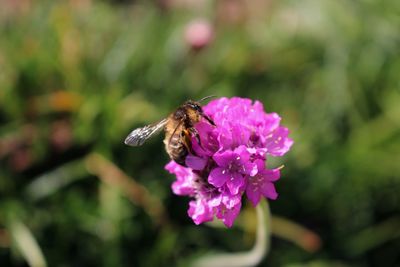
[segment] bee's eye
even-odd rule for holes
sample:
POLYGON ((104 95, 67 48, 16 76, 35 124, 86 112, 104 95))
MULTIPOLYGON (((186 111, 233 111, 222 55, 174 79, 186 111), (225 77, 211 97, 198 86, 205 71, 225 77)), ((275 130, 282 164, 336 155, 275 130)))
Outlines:
POLYGON ((195 104, 192 104, 191 107, 195 110, 201 112, 202 110, 202 109, 199 105, 195 104))

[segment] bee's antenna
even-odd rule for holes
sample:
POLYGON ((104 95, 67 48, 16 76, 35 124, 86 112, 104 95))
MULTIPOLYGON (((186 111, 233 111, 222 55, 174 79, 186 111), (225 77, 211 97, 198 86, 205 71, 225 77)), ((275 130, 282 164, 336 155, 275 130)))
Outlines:
POLYGON ((199 104, 200 103, 210 98, 213 98, 217 96, 215 95, 211 95, 207 96, 202 98, 203 99, 198 100, 199 104))

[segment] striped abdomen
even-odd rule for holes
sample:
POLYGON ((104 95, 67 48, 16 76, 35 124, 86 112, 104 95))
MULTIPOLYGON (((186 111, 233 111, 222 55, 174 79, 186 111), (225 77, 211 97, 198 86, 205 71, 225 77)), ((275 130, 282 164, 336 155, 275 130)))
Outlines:
POLYGON ((185 159, 189 152, 188 151, 187 145, 185 145, 186 138, 185 137, 183 133, 183 131, 177 131, 171 136, 169 138, 167 134, 165 141, 164 139, 164 141, 166 150, 171 159, 175 161, 177 163, 183 166, 186 166, 185 159))

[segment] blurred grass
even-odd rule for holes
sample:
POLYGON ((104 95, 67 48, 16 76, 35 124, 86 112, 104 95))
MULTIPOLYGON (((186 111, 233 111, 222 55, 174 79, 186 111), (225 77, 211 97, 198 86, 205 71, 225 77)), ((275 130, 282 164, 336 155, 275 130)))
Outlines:
MULTIPOLYGON (((190 260, 209 250, 239 251, 251 248, 253 234, 238 227, 228 230, 193 225, 186 215, 187 200, 173 196, 169 188, 173 178, 162 169, 167 159, 159 136, 151 140, 143 147, 132 149, 123 145, 122 140, 133 127, 160 120, 186 99, 198 99, 207 95, 248 97, 261 100, 269 112, 275 111, 282 115, 284 125, 288 126, 296 143, 289 155, 270 163, 277 166, 285 162, 282 179, 277 183, 280 198, 271 204, 272 213, 308 228, 320 236, 324 245, 318 252, 310 253, 280 238, 273 239, 270 255, 261 266, 398 266, 400 246, 398 216, 400 212, 400 79, 400 2, 395 0, 379 1, 368 0, 350 1, 309 0, 303 1, 244 0, 224 1, 114 1, 4 1, 0 3, 0 261, 2 266, 26 266, 25 261, 32 264, 26 250, 13 237, 18 229, 32 237, 26 244, 38 244, 31 252, 42 251, 44 260, 50 266, 134 266, 187 265, 190 260), (196 17, 207 17, 215 30, 213 41, 202 51, 191 50, 183 37, 186 25, 196 17), (155 220, 150 208, 155 203, 162 203, 162 216, 155 220), (147 196, 138 200, 138 194, 129 190, 129 184, 147 196), (17 229, 10 224, 10 214, 17 222, 17 229)), ((249 225, 245 215, 239 224, 249 225)))

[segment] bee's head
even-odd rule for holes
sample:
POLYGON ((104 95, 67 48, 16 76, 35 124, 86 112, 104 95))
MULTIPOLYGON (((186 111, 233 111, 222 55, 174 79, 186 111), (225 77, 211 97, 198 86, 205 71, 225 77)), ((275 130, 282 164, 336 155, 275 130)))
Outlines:
POLYGON ((199 113, 203 113, 203 112, 202 108, 198 102, 195 102, 190 100, 186 102, 186 106, 193 111, 199 113))
POLYGON ((203 113, 203 110, 200 104, 201 103, 206 100, 210 98, 216 97, 213 95, 211 95, 209 96, 204 97, 198 101, 196 101, 190 100, 186 101, 185 105, 191 109, 196 112, 203 113))
POLYGON ((213 121, 205 114, 204 113, 202 107, 201 107, 199 102, 197 102, 189 100, 185 104, 187 112, 187 115, 191 121, 196 122, 197 122, 201 120, 201 118, 205 118, 210 124, 215 125, 213 121))
POLYGON ((200 121, 203 111, 199 103, 189 100, 184 104, 185 110, 186 115, 189 120, 193 122, 197 122, 200 121))

